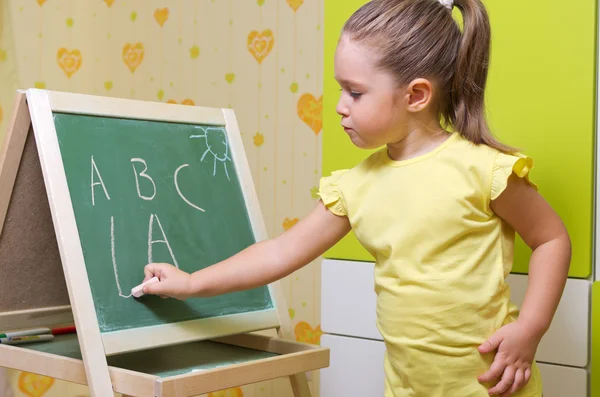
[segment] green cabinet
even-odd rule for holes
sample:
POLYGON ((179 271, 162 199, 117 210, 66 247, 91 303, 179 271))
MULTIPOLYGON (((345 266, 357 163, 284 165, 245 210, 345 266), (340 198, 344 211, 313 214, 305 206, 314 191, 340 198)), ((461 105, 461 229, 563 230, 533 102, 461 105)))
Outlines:
MULTIPOLYGON (((502 141, 519 148, 534 159, 536 165, 531 177, 538 185, 541 192, 564 220, 573 241, 573 256, 569 277, 586 278, 591 274, 592 255, 594 138, 595 134, 596 2, 592 0, 574 0, 567 3, 557 1, 487 0, 486 4, 492 24, 492 55, 486 102, 489 120, 492 130, 502 141)), ((339 87, 334 79, 333 58, 340 31, 345 21, 366 0, 327 0, 325 4, 325 52, 323 172, 327 176, 334 170, 353 167, 370 153, 353 147, 340 125, 340 116, 334 112, 339 95, 339 87)), ((351 234, 326 253, 325 257, 355 260, 373 260, 351 234)), ((530 251, 518 237, 513 272, 527 274, 530 251)))

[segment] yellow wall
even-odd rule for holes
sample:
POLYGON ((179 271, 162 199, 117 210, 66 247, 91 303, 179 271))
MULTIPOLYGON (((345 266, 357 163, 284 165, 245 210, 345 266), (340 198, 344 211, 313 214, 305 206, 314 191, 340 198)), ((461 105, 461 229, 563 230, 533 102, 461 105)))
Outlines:
POLYGON ((11 112, 12 105, 15 95, 15 91, 18 87, 18 77, 16 64, 16 60, 14 56, 13 36, 9 23, 10 17, 8 4, 7 0, 0 0, 0 143, 4 134, 11 112))
MULTIPOLYGON (((0 102, 4 115, 0 134, 4 134, 15 88, 41 87, 48 89, 165 102, 169 101, 216 107, 232 107, 236 112, 268 230, 271 236, 281 233, 312 209, 316 201, 316 187, 320 176, 322 69, 323 56, 322 19, 323 0, 0 0, 1 9, 10 8, 10 13, 4 13, 5 28, 0 40, 0 102)), ((320 265, 317 261, 282 281, 297 339, 313 343, 320 342, 320 265)), ((17 396, 70 397, 88 395, 86 388, 10 372, 17 396)), ((213 396, 284 397, 291 394, 287 380, 278 380, 231 391, 213 396)))

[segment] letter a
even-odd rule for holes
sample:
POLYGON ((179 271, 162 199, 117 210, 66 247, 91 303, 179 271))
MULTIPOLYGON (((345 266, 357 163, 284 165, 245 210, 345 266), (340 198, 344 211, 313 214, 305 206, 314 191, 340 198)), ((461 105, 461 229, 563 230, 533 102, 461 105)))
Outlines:
POLYGON ((110 200, 110 198, 102 178, 95 163, 94 158, 92 155, 91 160, 91 187, 92 203, 94 207, 95 205, 94 185, 101 185, 107 199, 110 200), (94 179, 94 175, 95 173, 98 177, 100 181, 95 183, 94 179))
POLYGON ((174 254, 165 234, 164 230, 159 219, 157 215, 151 214, 149 223, 148 240, 148 263, 153 263, 153 257, 152 252, 153 248, 153 244, 162 243, 166 245, 168 249, 172 259, 174 265, 179 268, 178 264, 175 258, 174 254), (154 218, 156 218, 156 222, 160 229, 163 239, 161 240, 152 240, 154 218))

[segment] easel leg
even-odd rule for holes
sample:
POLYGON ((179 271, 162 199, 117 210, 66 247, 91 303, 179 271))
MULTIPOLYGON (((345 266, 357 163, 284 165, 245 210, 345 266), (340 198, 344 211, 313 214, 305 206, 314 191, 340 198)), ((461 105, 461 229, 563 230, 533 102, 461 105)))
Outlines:
POLYGON ((305 373, 300 373, 290 376, 289 376, 293 392, 294 397, 311 397, 311 393, 305 373))

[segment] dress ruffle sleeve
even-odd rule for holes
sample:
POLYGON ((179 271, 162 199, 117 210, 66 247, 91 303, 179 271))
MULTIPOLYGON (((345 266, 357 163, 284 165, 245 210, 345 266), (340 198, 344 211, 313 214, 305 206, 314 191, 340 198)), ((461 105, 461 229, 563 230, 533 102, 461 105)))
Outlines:
POLYGON ((332 172, 331 176, 322 177, 320 181, 319 196, 327 208, 334 214, 340 216, 347 216, 347 209, 339 185, 340 178, 348 171, 346 169, 332 172))
POLYGON ((491 189, 491 200, 496 200, 506 188, 508 184, 509 177, 513 174, 528 181, 533 187, 537 189, 537 187, 529 178, 529 174, 534 165, 531 158, 521 154, 512 154, 498 153, 493 167, 491 189))

